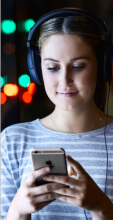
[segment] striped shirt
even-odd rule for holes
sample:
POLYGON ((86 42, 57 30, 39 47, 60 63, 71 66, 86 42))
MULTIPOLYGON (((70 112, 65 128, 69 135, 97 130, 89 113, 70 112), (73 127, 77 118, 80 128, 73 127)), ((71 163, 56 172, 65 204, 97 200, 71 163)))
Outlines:
MULTIPOLYGON (((2 186, 1 197, 1 201, 2 205, 1 210, 1 220, 5 219, 10 205, 12 200, 17 192, 18 189, 27 176, 32 170, 32 166, 30 156, 30 148, 65 148, 66 155, 70 155, 73 159, 79 162, 85 170, 92 178, 101 189, 104 193, 105 188, 106 172, 107 159, 106 148, 105 144, 104 131, 105 127, 93 131, 76 134, 66 133, 53 131, 47 128, 42 125, 39 119, 37 119, 31 122, 21 123, 7 127, 1 134, 1 144, 2 142, 1 151, 2 156, 1 175, 1 182, 2 186)), ((62 220, 86 220, 83 209, 69 203, 58 200, 56 200, 51 203, 39 211, 32 214, 32 220, 60 220, 62 217, 62 220)), ((108 159, 107 182, 106 193, 109 198, 113 203, 113 121, 110 124, 106 126, 106 140, 108 152, 108 159)), ((88 220, 92 219, 91 211, 86 211, 87 216, 88 220)), ((76 178, 73 175, 72 178, 76 178)), ((68 166, 71 165, 67 163, 68 166)))

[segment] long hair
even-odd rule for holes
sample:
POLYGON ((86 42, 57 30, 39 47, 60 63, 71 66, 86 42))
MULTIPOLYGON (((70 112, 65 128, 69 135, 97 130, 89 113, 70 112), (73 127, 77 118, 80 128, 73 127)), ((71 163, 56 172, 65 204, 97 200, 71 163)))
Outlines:
MULTIPOLYGON (((46 40, 46 39, 52 35, 59 34, 73 34, 79 36, 82 41, 88 43, 91 47, 97 60, 98 67, 99 67, 99 56, 101 55, 99 46, 100 40, 103 40, 104 38, 104 34, 102 31, 95 23, 83 16, 69 16, 65 17, 58 17, 50 19, 42 24, 40 27, 40 32, 38 42, 34 44, 36 45, 37 44, 39 48, 40 54, 41 55, 43 44, 46 40)), ((94 100, 97 107, 104 112, 105 112, 105 108, 107 95, 107 83, 102 81, 98 79, 98 77, 99 71, 97 74, 97 81, 96 88, 94 94, 94 100)), ((100 69, 102 69, 101 68, 97 68, 100 69)))

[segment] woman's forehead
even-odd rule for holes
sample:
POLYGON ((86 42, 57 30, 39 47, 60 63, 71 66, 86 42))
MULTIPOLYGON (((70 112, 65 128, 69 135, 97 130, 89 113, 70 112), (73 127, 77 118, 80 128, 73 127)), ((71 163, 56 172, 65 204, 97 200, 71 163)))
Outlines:
POLYGON ((87 43, 81 40, 79 36, 72 34, 61 34, 57 35, 53 35, 49 37, 48 38, 44 43, 42 49, 42 57, 43 55, 46 59, 46 56, 50 55, 51 56, 56 55, 60 57, 65 56, 72 56, 72 57, 76 55, 80 56, 87 55, 91 53, 92 53, 92 51, 91 46, 87 43))
POLYGON ((69 43, 70 42, 74 42, 72 43, 76 42, 74 43, 79 42, 83 42, 79 36, 74 34, 54 34, 50 36, 44 41, 43 46, 43 47, 47 45, 59 46, 55 44, 58 43, 62 42, 62 43, 67 41, 69 43))

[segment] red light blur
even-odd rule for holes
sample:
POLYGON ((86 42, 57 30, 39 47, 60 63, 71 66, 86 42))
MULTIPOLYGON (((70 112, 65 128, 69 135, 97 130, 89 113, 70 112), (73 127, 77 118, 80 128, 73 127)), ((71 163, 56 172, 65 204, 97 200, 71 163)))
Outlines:
POLYGON ((24 102, 26 103, 30 103, 32 100, 32 95, 28 92, 24 92, 23 96, 22 97, 24 102))
POLYGON ((0 104, 5 104, 6 100, 7 100, 6 96, 2 91, 1 93, 1 103, 0 104))
POLYGON ((3 52, 8 55, 9 55, 16 51, 16 46, 14 44, 10 43, 5 43, 3 47, 3 52))
POLYGON ((29 93, 33 95, 36 91, 36 84, 34 83, 30 83, 28 87, 28 89, 29 93))

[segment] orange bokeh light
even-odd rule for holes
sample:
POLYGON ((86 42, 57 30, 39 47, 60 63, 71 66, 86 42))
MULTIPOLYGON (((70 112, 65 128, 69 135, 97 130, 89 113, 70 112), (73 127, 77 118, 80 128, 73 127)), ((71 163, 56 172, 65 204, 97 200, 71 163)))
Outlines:
POLYGON ((19 90, 17 85, 11 84, 6 84, 3 89, 3 90, 5 94, 5 95, 10 96, 16 96, 18 94, 19 90))
POLYGON ((5 43, 3 47, 3 52, 8 55, 9 55, 16 51, 16 46, 14 44, 10 43, 5 43))
POLYGON ((32 100, 32 95, 28 92, 24 92, 23 96, 22 97, 24 102, 26 103, 30 103, 32 100))
POLYGON ((0 104, 4 104, 5 103, 7 99, 5 94, 2 92, 1 93, 1 103, 0 104))
POLYGON ((33 95, 36 91, 36 84, 34 83, 30 83, 28 87, 28 89, 29 93, 33 95))

